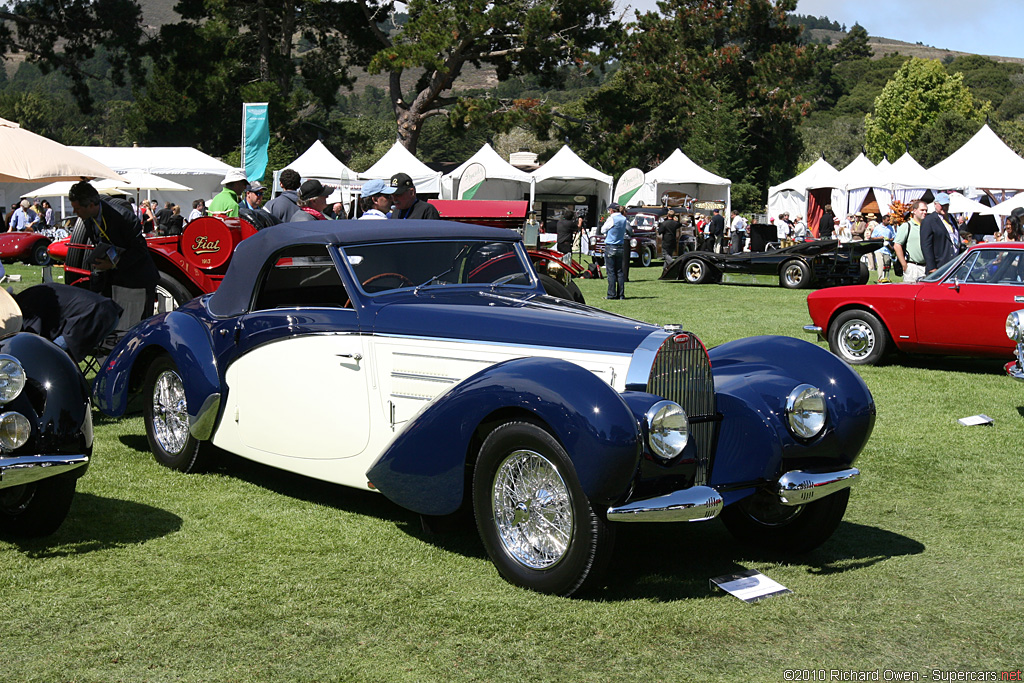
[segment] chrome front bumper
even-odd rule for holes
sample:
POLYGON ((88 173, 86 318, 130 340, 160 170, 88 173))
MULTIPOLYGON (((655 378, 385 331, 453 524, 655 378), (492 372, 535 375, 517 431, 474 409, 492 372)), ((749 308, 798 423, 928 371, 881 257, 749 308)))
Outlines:
POLYGON ((87 465, 89 461, 89 455, 52 455, 0 457, 0 489, 22 485, 65 473, 87 465))
MULTIPOLYGON (((606 513, 608 521, 621 522, 687 522, 704 521, 716 518, 723 508, 723 498, 716 489, 708 486, 696 486, 691 488, 648 499, 634 501, 621 506, 609 507, 606 513)), ((778 497, 781 505, 794 506, 808 504, 853 485, 860 473, 856 467, 842 470, 825 472, 796 470, 785 473, 769 490, 778 497)))
POLYGON ((1009 362, 1005 366, 1006 373, 1011 377, 1019 381, 1024 381, 1024 359, 1018 358, 1017 360, 1009 362))

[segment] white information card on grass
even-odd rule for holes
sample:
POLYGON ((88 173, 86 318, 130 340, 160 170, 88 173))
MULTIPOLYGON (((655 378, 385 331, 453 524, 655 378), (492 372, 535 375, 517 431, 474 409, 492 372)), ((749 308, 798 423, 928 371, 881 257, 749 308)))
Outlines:
POLYGON ((751 603, 770 597, 787 594, 793 592, 784 586, 755 570, 747 570, 710 579, 711 588, 718 588, 746 602, 751 603))

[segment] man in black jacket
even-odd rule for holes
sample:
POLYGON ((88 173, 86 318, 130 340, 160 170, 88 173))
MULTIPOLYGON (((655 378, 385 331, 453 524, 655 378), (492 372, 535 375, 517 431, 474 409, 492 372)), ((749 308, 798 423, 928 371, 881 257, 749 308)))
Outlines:
POLYGON ((390 179, 389 186, 395 189, 393 196, 394 205, 390 219, 425 219, 440 220, 441 217, 437 209, 426 201, 418 199, 415 187, 411 177, 404 173, 397 173, 390 179))
POLYGON ((824 206, 824 212, 819 222, 819 226, 818 239, 832 239, 834 230, 835 220, 835 216, 832 210, 831 203, 824 206))
POLYGON ((86 259, 92 271, 91 281, 92 289, 113 299, 126 311, 121 323, 133 324, 153 314, 152 304, 155 299, 155 288, 159 280, 159 273, 149 252, 139 219, 127 204, 101 199, 96 189, 88 181, 81 181, 72 186, 68 194, 73 209, 86 226, 87 237, 98 249, 103 245, 102 253, 94 250, 95 257, 86 259))
POLYGON ((955 221, 948 214, 949 197, 945 192, 940 192, 935 196, 934 203, 935 211, 927 215, 921 223, 920 234, 921 247, 925 260, 925 272, 930 273, 954 258, 962 250, 962 244, 955 221))
POLYGON ((720 209, 713 209, 713 214, 710 220, 710 236, 714 239, 712 251, 718 253, 722 252, 722 247, 724 235, 724 227, 725 223, 724 218, 721 214, 720 209))

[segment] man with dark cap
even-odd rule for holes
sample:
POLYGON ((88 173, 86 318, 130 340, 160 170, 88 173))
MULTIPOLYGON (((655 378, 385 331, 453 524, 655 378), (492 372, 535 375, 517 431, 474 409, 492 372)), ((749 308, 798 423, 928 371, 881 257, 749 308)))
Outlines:
POLYGON ((86 238, 97 247, 85 259, 91 270, 91 289, 113 299, 125 312, 121 322, 132 324, 152 315, 156 286, 159 280, 159 273, 148 249, 139 219, 127 204, 101 199, 97 190, 88 181, 81 181, 70 187, 69 196, 73 210, 86 226, 86 238))
POLYGON ((324 187, 320 181, 315 179, 311 179, 302 183, 297 193, 298 201, 298 208, 289 220, 293 222, 320 220, 327 220, 327 216, 323 212, 327 205, 327 198, 331 193, 331 189, 324 187))
POLYGON ((436 208, 428 202, 418 199, 413 181, 410 176, 404 173, 397 173, 390 178, 389 186, 394 189, 393 199, 394 205, 391 215, 391 219, 421 219, 440 220, 441 216, 436 208))
POLYGON ((934 212, 927 215, 922 222, 920 231, 921 239, 921 248, 925 261, 925 267, 926 273, 930 273, 954 258, 962 249, 962 244, 957 226, 947 213, 950 200, 949 195, 944 192, 939 192, 934 199, 934 212))
POLYGON ((298 199, 297 192, 302 182, 300 174, 292 169, 285 169, 280 173, 278 181, 283 190, 280 194, 271 200, 263 208, 280 222, 288 221, 298 208, 298 199))

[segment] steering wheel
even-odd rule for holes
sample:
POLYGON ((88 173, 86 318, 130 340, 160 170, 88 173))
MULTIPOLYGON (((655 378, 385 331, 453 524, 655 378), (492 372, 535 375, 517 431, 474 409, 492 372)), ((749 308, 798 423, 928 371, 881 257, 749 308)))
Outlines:
POLYGON ((380 273, 369 278, 362 283, 362 287, 364 288, 373 283, 379 280, 390 277, 397 279, 402 285, 413 286, 415 285, 410 279, 400 273, 390 272, 383 273, 380 273))

